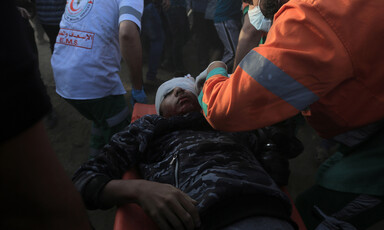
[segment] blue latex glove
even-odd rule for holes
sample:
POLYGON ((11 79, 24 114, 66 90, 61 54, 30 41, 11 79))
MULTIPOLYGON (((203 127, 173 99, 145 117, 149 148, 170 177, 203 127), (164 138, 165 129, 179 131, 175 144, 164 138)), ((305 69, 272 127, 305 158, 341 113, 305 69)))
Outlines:
POLYGON ((143 87, 141 90, 137 90, 132 88, 131 95, 131 101, 132 107, 136 102, 146 104, 147 102, 147 97, 145 93, 143 87))

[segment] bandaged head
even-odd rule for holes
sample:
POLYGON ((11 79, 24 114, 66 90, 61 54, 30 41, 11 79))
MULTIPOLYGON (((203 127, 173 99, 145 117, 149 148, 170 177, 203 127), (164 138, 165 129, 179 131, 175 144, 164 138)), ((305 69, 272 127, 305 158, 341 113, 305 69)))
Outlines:
POLYGON ((165 82, 161 85, 160 86, 157 91, 155 101, 155 105, 157 114, 160 114, 160 106, 165 96, 175 88, 178 87, 185 90, 192 92, 197 97, 198 95, 195 88, 195 82, 194 78, 189 75, 186 75, 188 76, 174 78, 165 82))

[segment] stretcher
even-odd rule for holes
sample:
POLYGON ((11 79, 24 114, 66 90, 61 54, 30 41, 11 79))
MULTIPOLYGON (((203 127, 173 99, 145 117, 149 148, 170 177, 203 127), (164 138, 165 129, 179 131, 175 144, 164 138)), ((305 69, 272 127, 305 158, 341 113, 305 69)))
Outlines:
MULTIPOLYGON (((114 225, 114 230, 156 230, 158 229, 153 221, 146 214, 139 205, 131 203, 121 206, 117 208, 114 225)), ((142 116, 148 114, 156 114, 155 104, 145 104, 135 103, 132 115, 132 122, 136 120, 142 116)), ((296 222, 300 230, 306 230, 306 228, 299 213, 295 206, 286 186, 281 187, 282 191, 287 194, 293 206, 291 218, 296 222)), ((134 168, 124 174, 123 179, 139 179, 140 177, 138 173, 134 168)))

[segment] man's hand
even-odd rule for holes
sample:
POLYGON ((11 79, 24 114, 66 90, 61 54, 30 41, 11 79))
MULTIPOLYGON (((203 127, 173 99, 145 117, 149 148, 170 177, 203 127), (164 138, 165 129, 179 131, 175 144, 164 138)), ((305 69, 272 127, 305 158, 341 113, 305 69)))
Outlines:
POLYGON ((24 8, 20 7, 17 7, 19 12, 20 12, 21 16, 26 19, 30 19, 31 17, 31 16, 28 11, 24 8))
POLYGON ((121 205, 127 203, 136 203, 141 206, 146 213, 151 217, 161 230, 175 229, 192 230, 200 226, 200 220, 198 211, 196 207, 197 202, 189 197, 188 195, 171 185, 139 179, 134 179, 132 180, 112 180, 105 186, 100 197, 100 202, 107 207, 115 205, 121 205))
POLYGON ((155 222, 162 230, 169 229, 185 229, 192 230, 200 226, 200 218, 196 206, 197 202, 189 197, 188 195, 171 185, 147 181, 143 181, 143 183, 140 187, 141 192, 139 192, 138 203, 144 210, 155 222))
POLYGON ((201 90, 202 90, 208 74, 207 70, 209 69, 207 68, 199 74, 196 78, 195 83, 195 88, 198 95, 200 94, 201 90))
POLYGON ((207 77, 209 72, 215 68, 220 67, 227 69, 227 67, 225 63, 221 61, 214 61, 210 63, 207 68, 198 75, 195 80, 195 88, 197 92, 197 94, 200 94, 201 90, 202 90, 207 77))

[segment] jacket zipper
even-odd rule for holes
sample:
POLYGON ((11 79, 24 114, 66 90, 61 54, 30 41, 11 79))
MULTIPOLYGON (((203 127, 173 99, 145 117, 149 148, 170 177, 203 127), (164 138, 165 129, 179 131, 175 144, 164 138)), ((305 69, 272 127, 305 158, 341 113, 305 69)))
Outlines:
POLYGON ((170 163, 170 165, 174 165, 172 164, 175 163, 174 175, 175 181, 175 187, 178 188, 179 188, 178 174, 179 162, 178 158, 178 154, 175 154, 172 159, 170 163))

